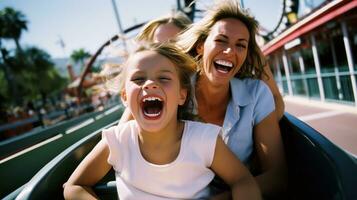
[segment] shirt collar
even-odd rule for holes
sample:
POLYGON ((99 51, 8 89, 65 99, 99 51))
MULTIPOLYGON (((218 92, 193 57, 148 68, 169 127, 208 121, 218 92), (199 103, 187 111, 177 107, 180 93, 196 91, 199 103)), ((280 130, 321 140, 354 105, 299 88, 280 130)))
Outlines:
MULTIPOLYGON (((244 79, 232 78, 230 81, 230 85, 233 103, 235 108, 234 110, 237 115, 238 119, 239 117, 239 106, 243 107, 244 106, 248 105, 252 100, 251 94, 250 94, 246 85, 244 82, 244 79)), ((199 114, 197 109, 198 107, 195 94, 195 86, 198 76, 198 72, 191 77, 191 85, 193 86, 191 92, 193 93, 191 93, 193 100, 193 110, 195 114, 199 114)))
POLYGON ((241 106, 245 106, 249 104, 252 100, 252 98, 250 92, 249 92, 247 87, 243 80, 235 78, 232 78, 230 81, 230 85, 232 97, 233 102, 236 107, 241 106))

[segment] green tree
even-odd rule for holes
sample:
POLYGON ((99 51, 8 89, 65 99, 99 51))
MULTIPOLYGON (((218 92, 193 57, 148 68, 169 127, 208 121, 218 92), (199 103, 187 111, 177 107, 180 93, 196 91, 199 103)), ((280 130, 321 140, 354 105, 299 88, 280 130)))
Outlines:
POLYGON ((90 57, 91 55, 91 54, 82 48, 81 48, 77 50, 74 50, 70 56, 71 59, 75 64, 80 63, 81 67, 81 70, 84 66, 84 61, 85 59, 90 57))
POLYGON ((15 72, 13 79, 18 89, 18 95, 20 98, 18 105, 20 105, 24 102, 31 100, 38 99, 42 99, 42 103, 46 104, 48 97, 53 94, 62 91, 65 87, 67 83, 66 79, 60 76, 51 59, 50 55, 44 51, 36 47, 28 47, 30 48, 25 48, 21 54, 18 51, 14 56, 9 56, 8 60, 12 63, 12 67, 15 72))
POLYGON ((11 7, 7 7, 0 11, 0 38, 3 39, 13 39, 15 43, 17 50, 21 51, 21 47, 19 42, 21 35, 24 30, 27 30, 27 21, 25 17, 20 11, 15 10, 11 7))
MULTIPOLYGON (((20 62, 20 59, 15 59, 17 62, 17 64, 22 66, 21 71, 17 73, 15 78, 18 83, 21 90, 21 94, 24 98, 24 100, 28 100, 41 98, 43 103, 46 104, 47 99, 50 94, 56 93, 64 89, 67 83, 66 79, 61 77, 55 67, 53 63, 49 54, 42 50, 36 47, 31 47, 23 50, 23 56, 25 56, 27 61, 25 64, 20 62)), ((18 53, 16 57, 19 57, 18 53)))
POLYGON ((2 40, 13 39, 15 43, 17 51, 22 52, 21 47, 19 43, 20 38, 23 30, 27 30, 27 22, 24 15, 19 11, 17 11, 9 7, 7 7, 0 11, 0 50, 2 57, 3 62, 1 66, 0 66, 4 74, 4 76, 8 84, 7 84, 12 97, 18 105, 21 102, 18 94, 18 90, 14 81, 14 76, 12 72, 13 68, 12 63, 9 59, 9 53, 6 49, 2 47, 2 40))

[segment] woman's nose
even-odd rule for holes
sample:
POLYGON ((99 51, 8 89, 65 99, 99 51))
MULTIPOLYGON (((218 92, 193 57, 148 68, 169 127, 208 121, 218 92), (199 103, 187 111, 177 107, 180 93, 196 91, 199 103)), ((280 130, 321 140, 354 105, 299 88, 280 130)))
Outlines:
POLYGON ((233 52, 233 48, 232 47, 228 47, 224 49, 223 53, 228 54, 234 53, 233 52))

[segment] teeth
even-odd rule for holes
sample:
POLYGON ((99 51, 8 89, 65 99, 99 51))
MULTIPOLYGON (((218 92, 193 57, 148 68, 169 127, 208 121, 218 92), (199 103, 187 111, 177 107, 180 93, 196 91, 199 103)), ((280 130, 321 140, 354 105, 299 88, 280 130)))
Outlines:
POLYGON ((218 60, 214 62, 218 63, 216 64, 222 65, 226 67, 233 67, 233 63, 228 61, 222 60, 218 60))
POLYGON ((162 112, 157 113, 153 113, 151 114, 144 112, 144 114, 150 117, 155 117, 160 115, 161 113, 162 112))
POLYGON ((155 100, 159 101, 162 101, 160 98, 156 97, 147 97, 143 99, 143 102, 150 101, 157 101, 155 100))

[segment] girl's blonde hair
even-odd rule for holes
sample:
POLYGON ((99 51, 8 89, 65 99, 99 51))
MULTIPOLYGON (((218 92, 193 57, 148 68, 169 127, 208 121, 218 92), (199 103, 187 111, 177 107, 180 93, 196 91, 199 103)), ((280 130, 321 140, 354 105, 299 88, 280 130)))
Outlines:
POLYGON ((193 24, 187 29, 177 37, 177 45, 181 47, 185 52, 196 58, 197 62, 200 63, 202 58, 201 56, 197 54, 196 49, 197 46, 204 43, 208 36, 212 28, 217 21, 228 18, 233 18, 238 20, 244 23, 247 28, 249 32, 250 37, 248 47, 247 57, 240 70, 236 75, 237 78, 243 78, 248 77, 253 78, 257 78, 261 79, 264 73, 263 68, 266 62, 264 57, 257 43, 255 38, 258 31, 258 22, 239 6, 239 3, 235 0, 223 0, 215 2, 215 5, 211 6, 207 11, 203 18, 199 21, 193 24))
POLYGON ((136 41, 149 41, 149 42, 153 41, 153 39, 155 31, 160 25, 169 24, 171 23, 182 30, 186 29, 192 22, 191 21, 185 14, 179 11, 174 11, 168 15, 164 16, 161 17, 151 21, 146 24, 141 31, 136 37, 136 41))
POLYGON ((120 74, 116 77, 116 81, 111 83, 117 86, 118 91, 122 91, 124 89, 125 85, 126 70, 129 66, 129 62, 135 55, 137 53, 145 51, 150 51, 155 52, 169 59, 174 65, 178 73, 180 83, 180 87, 187 90, 187 95, 186 100, 184 104, 178 108, 178 119, 193 119, 192 110, 191 81, 191 77, 195 72, 197 68, 195 60, 190 56, 185 53, 174 45, 167 42, 162 43, 140 43, 136 48, 129 56, 125 63, 121 65, 122 69, 120 74))

